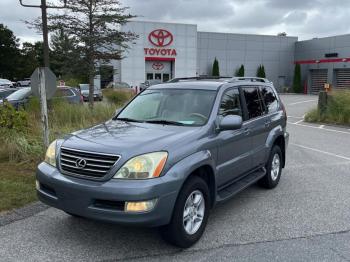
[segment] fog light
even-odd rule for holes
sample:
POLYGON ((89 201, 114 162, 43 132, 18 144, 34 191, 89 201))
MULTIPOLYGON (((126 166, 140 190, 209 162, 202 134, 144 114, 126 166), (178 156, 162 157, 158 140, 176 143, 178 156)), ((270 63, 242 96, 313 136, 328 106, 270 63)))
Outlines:
POLYGON ((153 209, 154 208, 157 201, 157 199, 152 199, 154 200, 135 202, 125 202, 125 212, 147 212, 153 209))
POLYGON ((40 190, 40 184, 38 180, 37 179, 35 183, 36 185, 36 189, 39 190, 40 190))

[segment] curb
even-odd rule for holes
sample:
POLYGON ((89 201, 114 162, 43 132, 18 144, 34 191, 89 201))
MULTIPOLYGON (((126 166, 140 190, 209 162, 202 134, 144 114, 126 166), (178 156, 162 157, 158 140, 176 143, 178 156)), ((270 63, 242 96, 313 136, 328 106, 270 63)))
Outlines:
POLYGON ((12 210, 1 215, 0 213, 0 227, 7 225, 12 223, 32 216, 45 210, 49 208, 50 207, 40 202, 35 202, 33 203, 28 205, 17 209, 12 210))

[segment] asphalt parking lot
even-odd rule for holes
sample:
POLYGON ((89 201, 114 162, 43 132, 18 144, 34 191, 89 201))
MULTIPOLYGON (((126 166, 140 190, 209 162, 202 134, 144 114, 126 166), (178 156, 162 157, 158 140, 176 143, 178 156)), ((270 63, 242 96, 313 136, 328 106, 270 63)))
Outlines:
POLYGON ((290 142, 287 154, 287 164, 278 187, 273 190, 267 190, 252 186, 231 200, 216 207, 211 214, 206 231, 201 240, 190 249, 181 250, 164 243, 155 229, 130 228, 70 217, 61 211, 50 208, 29 217, 0 227, 0 261, 109 261, 126 260, 149 261, 350 261, 350 129, 303 123, 302 119, 306 111, 317 104, 317 96, 310 96, 282 95, 288 114, 288 130, 290 134, 290 142))

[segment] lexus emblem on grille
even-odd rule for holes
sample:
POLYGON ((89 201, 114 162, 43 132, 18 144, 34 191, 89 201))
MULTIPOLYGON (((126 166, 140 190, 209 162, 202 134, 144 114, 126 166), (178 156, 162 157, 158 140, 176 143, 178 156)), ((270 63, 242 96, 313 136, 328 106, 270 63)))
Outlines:
POLYGON ((86 160, 82 158, 78 158, 75 163, 76 167, 77 167, 81 169, 85 168, 86 164, 87 166, 87 162, 86 160))

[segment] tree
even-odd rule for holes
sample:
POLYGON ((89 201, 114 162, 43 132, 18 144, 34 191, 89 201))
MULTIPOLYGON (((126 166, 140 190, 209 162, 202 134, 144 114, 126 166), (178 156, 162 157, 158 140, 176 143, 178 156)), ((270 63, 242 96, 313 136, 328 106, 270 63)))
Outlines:
POLYGON ((293 91, 296 93, 301 93, 302 91, 302 87, 301 72, 301 68, 300 64, 296 63, 295 66, 294 72, 293 85, 293 91))
POLYGON ((257 75, 255 76, 262 78, 266 78, 266 75, 265 70, 263 65, 259 65, 258 69, 257 70, 257 75))
POLYGON ((34 70, 38 67, 43 66, 43 42, 39 41, 34 43, 34 44, 29 42, 25 42, 22 44, 22 48, 20 50, 21 58, 20 56, 20 61, 18 65, 18 69, 17 73, 19 78, 25 78, 30 77, 34 70))
POLYGON ((243 63, 237 71, 236 69, 235 76, 238 77, 244 77, 245 73, 245 69, 243 63))
MULTIPOLYGON (((50 31, 54 31, 62 29, 68 37, 76 41, 76 47, 83 56, 84 65, 87 69, 87 74, 89 77, 90 88, 89 93, 89 104, 92 109, 93 105, 93 96, 95 69, 98 63, 103 62, 107 62, 112 59, 118 60, 123 58, 123 53, 128 47, 129 42, 134 40, 138 37, 132 32, 124 32, 120 31, 120 26, 126 24, 130 19, 136 17, 127 13, 128 7, 122 7, 118 0, 71 0, 67 2, 67 8, 64 9, 64 13, 54 14, 48 16, 48 26, 50 31)), ((31 23, 40 29, 41 23, 39 19, 31 23)), ((65 0, 58 0, 63 3, 65 0)))
POLYGON ((15 36, 12 31, 2 24, 0 24, 0 77, 5 78, 13 79, 16 75, 17 65, 20 55, 18 45, 19 47, 19 40, 15 36))
POLYGON ((212 76, 220 76, 219 65, 219 63, 216 57, 215 58, 213 63, 212 72, 212 76))
POLYGON ((63 29, 59 29, 51 36, 50 49, 50 56, 51 60, 50 65, 53 71, 59 78, 64 79, 74 79, 85 82, 88 81, 87 68, 83 60, 83 55, 77 47, 76 47, 78 43, 76 43, 75 39, 70 37, 65 33, 63 29))

